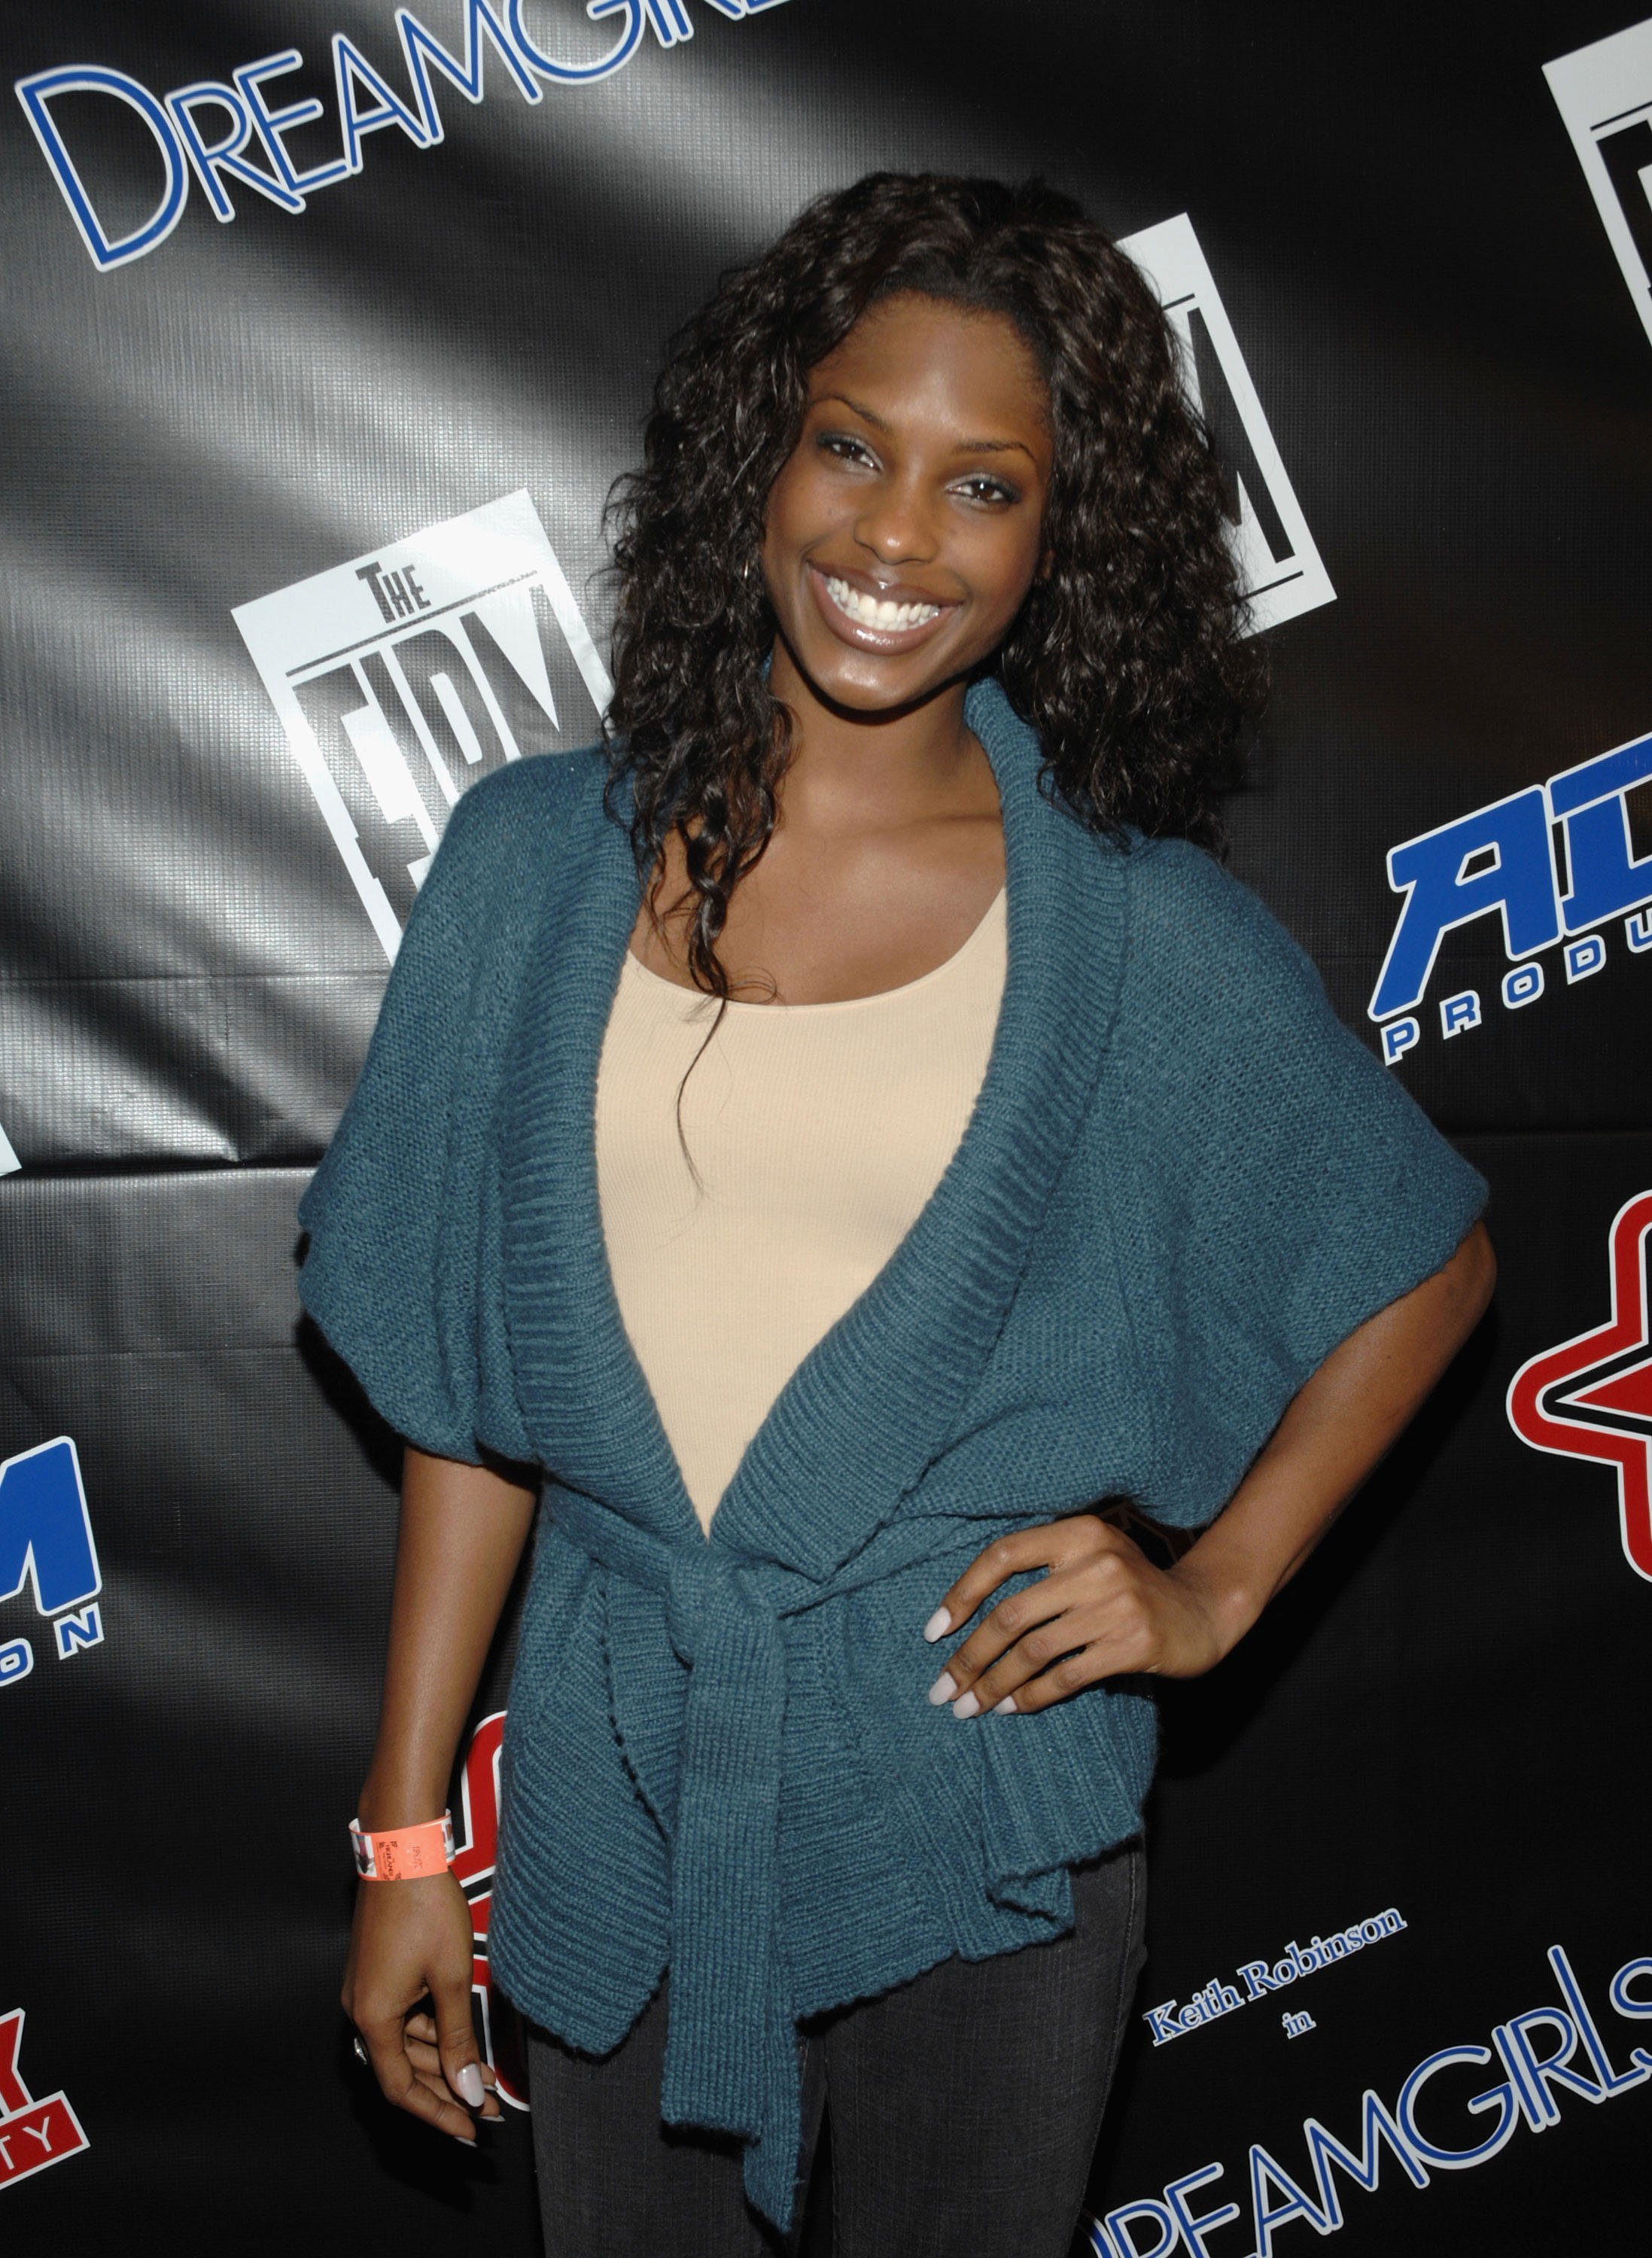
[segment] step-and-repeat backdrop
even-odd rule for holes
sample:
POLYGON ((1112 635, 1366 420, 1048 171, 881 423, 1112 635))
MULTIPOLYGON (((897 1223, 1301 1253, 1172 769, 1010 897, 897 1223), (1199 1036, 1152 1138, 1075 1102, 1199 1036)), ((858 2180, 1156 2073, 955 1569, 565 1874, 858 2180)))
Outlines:
MULTIPOLYGON (((603 495, 633 456, 662 341, 727 264, 754 253, 810 195, 877 165, 1051 176, 1127 241, 1164 297, 1227 475, 1233 529, 1277 682, 1253 782, 1232 808, 1235 863, 1314 953, 1338 1007, 1492 1182, 1498 1303, 1422 1418, 1272 1615, 1216 1674, 1166 1694, 1166 1769, 1152 1811, 1152 1956, 1091 2193, 1100 2258, 1270 2258, 1334 2233, 1348 2254, 1594 2247, 1632 2215, 1652 2110, 1652 1910, 1645 1890, 1652 1388, 1645 1253, 1652 1222, 1652 28, 1605 0, 1483 0, 1329 9, 1301 0, 62 0, 8 10, 1 535, 7 568, 0 878, 0 1731, 8 1905, 0 1995, 0 2233, 19 2251, 141 2219, 202 2248, 341 2250, 421 2230, 456 2253, 534 2248, 527 2124, 515 2113, 471 2157, 386 2109, 350 2056, 336 1995, 352 1890, 344 1831, 372 1736, 394 1538, 396 1448, 296 1311, 294 1205, 357 1073, 401 927, 456 795, 497 765, 589 741, 606 697, 603 495)), ((477 2010, 508 2082, 514 2056, 486 1960, 502 1652, 455 1792, 478 1929, 477 2010)))

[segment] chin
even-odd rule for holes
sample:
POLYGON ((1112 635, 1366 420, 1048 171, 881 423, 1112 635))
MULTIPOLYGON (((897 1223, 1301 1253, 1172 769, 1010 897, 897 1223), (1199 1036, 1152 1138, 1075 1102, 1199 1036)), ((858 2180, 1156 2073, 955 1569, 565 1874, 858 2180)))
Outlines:
POLYGON ((793 661, 816 696, 826 704, 848 712, 869 714, 893 711, 922 703, 957 678, 960 670, 955 667, 907 669, 897 662, 859 661, 837 649, 824 652, 800 650, 794 642, 790 646, 793 661))

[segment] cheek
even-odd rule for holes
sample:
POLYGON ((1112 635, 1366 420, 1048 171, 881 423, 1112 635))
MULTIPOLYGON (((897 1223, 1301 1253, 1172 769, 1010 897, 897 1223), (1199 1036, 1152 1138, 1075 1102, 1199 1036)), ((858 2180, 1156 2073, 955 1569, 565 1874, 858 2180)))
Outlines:
POLYGON ((807 539, 811 528, 819 521, 825 499, 813 464, 806 458, 793 458, 783 468, 771 487, 766 515, 766 531, 771 543, 807 539))
POLYGON ((788 550, 802 550, 854 527, 866 508, 866 488, 843 478, 830 463, 808 454, 794 458, 782 472, 771 488, 765 522, 766 541, 770 555, 788 550))
POLYGON ((1017 527, 1003 524, 983 529, 982 536, 971 544, 971 555, 967 569, 978 591, 992 609, 1008 619, 1017 611, 1034 579, 1041 552, 1038 527, 1025 522, 1017 527))

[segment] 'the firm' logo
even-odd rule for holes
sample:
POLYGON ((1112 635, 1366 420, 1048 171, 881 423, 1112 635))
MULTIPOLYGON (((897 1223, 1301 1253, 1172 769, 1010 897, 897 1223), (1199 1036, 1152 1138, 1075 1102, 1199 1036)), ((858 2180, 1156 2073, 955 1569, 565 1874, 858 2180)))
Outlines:
POLYGON ((237 608, 233 615, 386 952, 394 960, 402 927, 452 806, 465 785, 508 760, 592 742, 613 688, 528 493, 524 489, 237 608))
POLYGON ((1617 1472, 1621 1542, 1626 1559, 1639 1575, 1652 1581, 1652 1327, 1649 1323, 1647 1246, 1652 1229, 1652 1190, 1628 1200, 1615 1217, 1608 1240, 1613 1314, 1608 1323, 1531 1358, 1514 1376, 1507 1393, 1507 1415, 1515 1431, 1529 1446, 1549 1452, 1612 1464, 1617 1472))
POLYGON ((1644 329, 1652 339, 1652 18, 1544 65, 1545 75, 1563 118, 1644 329))
POLYGON ((24 2083, 17 2068, 25 2011, 18 2008, 0 2015, 0 2191, 88 2148, 89 2141, 63 2091, 36 2101, 24 2083))
MULTIPOLYGON (((97 1596, 101 1590, 101 1574, 75 1447, 70 1438, 61 1437, 0 1463, 0 1600, 16 1597, 31 1583, 38 1614, 50 1618, 57 1654, 65 1661, 82 1649, 101 1644, 104 1635, 97 1596)), ((16 1637, 0 1645, 0 1689, 29 1676, 35 1662, 28 1638, 16 1637)))
POLYGON ((1228 486, 1231 540, 1255 630, 1262 630, 1335 600, 1335 593, 1294 493, 1189 217, 1183 214, 1120 240, 1119 245, 1152 282, 1181 347, 1182 381, 1204 424, 1228 486))

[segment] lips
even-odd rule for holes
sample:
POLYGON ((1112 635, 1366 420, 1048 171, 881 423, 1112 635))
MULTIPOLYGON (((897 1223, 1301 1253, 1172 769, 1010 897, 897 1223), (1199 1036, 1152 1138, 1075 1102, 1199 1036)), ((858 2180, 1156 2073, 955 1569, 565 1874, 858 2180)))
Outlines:
POLYGON ((859 575, 839 574, 811 564, 808 570, 818 607, 833 632, 853 647, 885 653, 900 653, 925 641, 958 607, 897 586, 885 589, 859 575))

